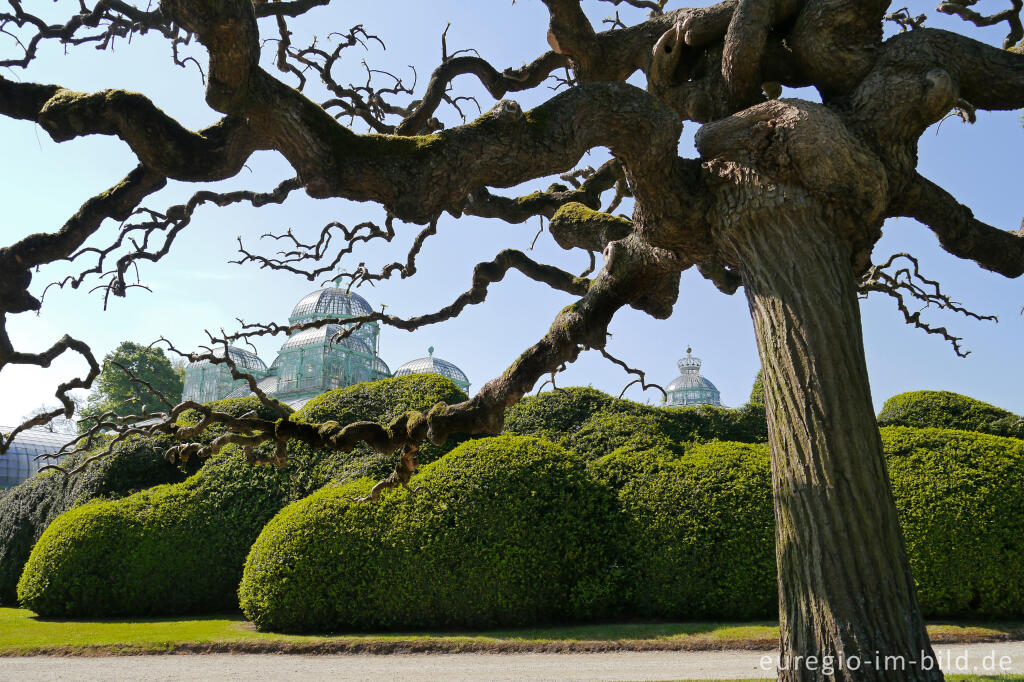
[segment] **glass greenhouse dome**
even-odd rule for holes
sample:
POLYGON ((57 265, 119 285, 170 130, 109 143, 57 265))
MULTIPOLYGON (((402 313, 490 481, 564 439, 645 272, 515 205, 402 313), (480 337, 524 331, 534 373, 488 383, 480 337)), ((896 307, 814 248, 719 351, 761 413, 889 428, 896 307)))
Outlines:
POLYGON ((375 348, 363 337, 355 334, 345 338, 335 338, 346 329, 340 325, 329 324, 322 327, 303 330, 292 335, 282 347, 274 364, 277 380, 275 393, 278 397, 291 398, 303 395, 317 395, 325 391, 367 381, 371 381, 391 376, 388 367, 376 354, 375 348))
MULTIPOLYGON (((232 379, 230 367, 223 363, 213 363, 206 359, 187 364, 184 373, 184 388, 181 400, 192 400, 200 403, 204 403, 224 398, 235 389, 245 385, 245 381, 232 379)), ((247 350, 232 346, 227 349, 230 358, 240 370, 261 378, 267 374, 267 368, 264 362, 255 354, 247 350)), ((224 357, 224 348, 220 347, 213 350, 214 357, 224 357)))
MULTIPOLYGON (((239 368, 255 376, 259 390, 294 407, 299 407, 310 398, 329 390, 391 376, 388 366, 378 355, 379 328, 376 322, 365 323, 344 339, 339 336, 348 329, 342 319, 372 314, 371 305, 360 296, 336 286, 313 291, 303 296, 294 307, 288 321, 293 325, 336 319, 340 321, 294 332, 286 340, 269 368, 258 356, 245 350, 232 347, 229 352, 239 368)), ((219 399, 244 397, 252 394, 246 381, 232 381, 228 367, 204 361, 190 364, 186 368, 184 399, 208 402, 219 399)))
POLYGON ((713 383, 699 373, 702 364, 700 359, 692 355, 692 349, 688 347, 686 357, 679 360, 677 364, 681 375, 675 379, 666 387, 667 405, 678 406, 708 405, 721 406, 720 392, 713 383))
MULTIPOLYGON (((319 289, 305 295, 295 306, 289 318, 289 323, 294 325, 317 320, 332 318, 344 319, 369 315, 374 311, 366 300, 357 294, 346 291, 336 283, 334 287, 319 289)), ((377 322, 367 322, 360 326, 352 335, 365 339, 376 349, 379 330, 377 322)))
MULTIPOLYGON (((16 437, 5 455, 0 456, 0 489, 10 488, 19 484, 37 472, 43 466, 49 463, 55 463, 55 460, 43 457, 36 459, 41 455, 53 454, 76 436, 50 432, 36 427, 22 432, 16 437)), ((13 431, 13 427, 0 427, 0 433, 8 433, 13 431)))
POLYGON ((394 377, 418 373, 435 373, 449 378, 464 391, 468 392, 470 384, 468 378, 460 368, 450 362, 433 356, 434 348, 430 347, 428 351, 428 356, 405 363, 394 372, 394 377))

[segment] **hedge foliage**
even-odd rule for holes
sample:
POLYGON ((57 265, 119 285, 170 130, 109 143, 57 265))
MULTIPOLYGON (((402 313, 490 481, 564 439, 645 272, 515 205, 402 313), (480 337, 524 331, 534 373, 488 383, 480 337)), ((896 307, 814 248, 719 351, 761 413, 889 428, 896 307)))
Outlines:
MULTIPOLYGON (((531 437, 506 435, 437 448, 412 484, 432 491, 414 496, 403 490, 385 493, 379 505, 353 504, 392 463, 374 455, 325 453, 293 445, 291 463, 282 470, 249 467, 235 451, 223 452, 185 482, 151 489, 120 500, 89 503, 58 517, 38 541, 18 589, 22 602, 44 616, 149 615, 232 609, 239 603, 260 628, 313 631, 379 628, 508 626, 617 616, 688 619, 771 617, 776 607, 771 477, 766 445, 725 440, 732 432, 756 441, 764 428, 762 408, 655 408, 580 387, 543 394, 510 410, 507 429, 555 435, 562 445, 531 437), (368 470, 375 479, 349 480, 368 470)), ((921 604, 928 617, 1021 618, 1024 611, 1024 440, 951 429, 884 427, 881 436, 921 604)), ((388 420, 402 412, 466 398, 451 382, 428 374, 337 390, 311 403, 293 417, 310 421, 388 420)), ((996 424, 1008 414, 959 395, 940 402, 972 408, 942 413, 958 427, 996 424)), ((0 506, 11 504, 15 490, 0 499, 0 506)))
POLYGON ((1002 409, 967 396, 945 391, 916 391, 896 395, 887 400, 878 416, 879 426, 907 426, 919 428, 937 428, 965 430, 1024 439, 1024 418, 1002 409))
POLYGON ((698 444, 677 458, 662 449, 643 452, 616 451, 591 464, 594 477, 617 489, 625 520, 627 588, 621 594, 623 612, 645 618, 750 618, 771 616, 777 608, 773 510, 770 466, 766 445, 725 442, 698 444))
POLYGON ((290 467, 279 469, 247 465, 239 449, 231 448, 216 455, 194 476, 179 484, 154 487, 119 500, 94 502, 76 508, 58 517, 44 532, 33 549, 18 585, 18 602, 45 617, 94 617, 168 615, 199 612, 214 613, 235 609, 234 591, 238 582, 242 560, 260 529, 290 498, 290 467))
MULTIPOLYGON (((199 469, 203 462, 193 461, 177 467, 165 459, 164 453, 174 442, 167 436, 146 437, 134 436, 114 446, 113 451, 73 477, 66 477, 58 472, 47 472, 31 477, 11 490, 0 502, 0 604, 15 604, 17 583, 34 544, 57 516, 74 507, 94 499, 116 499, 161 484, 181 482, 199 469)), ((213 402, 210 406, 236 417, 253 410, 260 416, 269 417, 273 415, 253 397, 213 402)), ((93 447, 65 461, 65 466, 71 466, 108 448, 109 440, 104 437, 93 447)), ((213 427, 196 438, 200 441, 209 441, 223 430, 213 427)), ((187 411, 181 418, 182 422, 196 422, 199 416, 187 411)))
POLYGON ((711 406, 681 407, 657 407, 613 397, 590 387, 570 387, 525 398, 506 412, 505 432, 518 435, 529 435, 547 439, 588 458, 596 459, 622 447, 637 451, 656 447, 672 449, 680 453, 691 443, 716 440, 747 442, 767 442, 767 428, 763 405, 748 405, 738 410, 711 406))
POLYGON ((583 459, 550 443, 534 438, 502 436, 469 441, 422 470, 410 484, 431 490, 413 497, 403 490, 384 494, 377 505, 353 504, 351 498, 366 492, 371 481, 327 488, 285 509, 263 530, 247 560, 239 593, 244 613, 260 627, 295 632, 375 628, 512 626, 602 614, 616 593, 614 544, 617 516, 612 492, 588 478, 583 459))
MULTIPOLYGON (((362 421, 375 421, 381 424, 388 424, 406 411, 414 410, 426 413, 438 403, 453 404, 468 400, 466 394, 449 379, 435 374, 414 374, 359 384, 325 393, 306 403, 294 416, 295 420, 310 423, 334 422, 342 425, 362 421)), ((345 482, 363 477, 380 478, 386 476, 394 469, 395 457, 382 455, 364 444, 357 445, 350 453, 331 453, 329 457, 302 443, 294 443, 289 446, 289 458, 301 464, 299 474, 306 492, 313 492, 329 482, 345 482)), ((426 443, 420 448, 417 456, 421 465, 431 462, 453 449, 464 439, 450 438, 441 447, 426 443)))
POLYGON ((881 430, 896 502, 908 548, 912 572, 919 586, 919 596, 925 613, 931 617, 996 618, 1020 618, 1024 613, 1024 494, 1024 440, 951 430, 888 427, 881 430))
MULTIPOLYGON (((617 491, 628 522, 626 533, 632 543, 626 556, 628 605, 625 612, 641 617, 688 618, 742 618, 771 616, 776 608, 772 502, 769 464, 766 446, 719 442, 699 445, 680 455, 658 448, 643 452, 620 449, 590 464, 593 477, 617 491)), ((1024 441, 956 430, 885 427, 881 432, 896 503, 924 613, 930 617, 985 618, 1020 618, 1024 613, 1024 475, 1024 441)))
MULTIPOLYGON (((16 585, 33 546, 43 532, 56 517, 78 504, 97 498, 118 498, 155 485, 183 481, 188 470, 174 466, 164 458, 160 439, 133 437, 115 447, 113 452, 76 476, 69 478, 57 472, 46 472, 31 477, 9 491, 0 500, 0 604, 14 605, 16 598, 16 585)), ((105 443, 87 452, 83 458, 102 451, 105 443)), ((68 465, 81 461, 82 457, 75 457, 68 465)))
MULTIPOLYGON (((288 502, 304 497, 347 471, 359 454, 324 452, 297 443, 289 448, 290 464, 280 469, 247 466, 240 451, 231 447, 211 459, 194 476, 179 484, 151 489, 114 502, 87 505, 59 517, 39 538, 18 587, 18 600, 41 615, 62 616, 154 615, 237 609, 236 592, 244 558, 264 524, 288 502)), ((357 385, 331 392, 312 401, 292 417, 309 421, 352 421, 375 418, 384 423, 407 409, 427 410, 440 400, 464 399, 464 395, 449 380, 424 374, 357 385)), ((218 409, 244 412, 254 408, 254 398, 217 402, 218 409)))

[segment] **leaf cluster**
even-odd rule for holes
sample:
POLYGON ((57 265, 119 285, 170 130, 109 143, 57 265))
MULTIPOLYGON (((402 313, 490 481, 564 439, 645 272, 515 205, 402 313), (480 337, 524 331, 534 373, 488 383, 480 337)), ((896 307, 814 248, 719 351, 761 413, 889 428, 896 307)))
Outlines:
POLYGON ((1024 439, 1024 418, 1008 411, 970 397, 947 391, 916 391, 895 395, 885 402, 878 416, 879 426, 908 426, 920 428, 933 427, 947 429, 956 429, 1024 439))

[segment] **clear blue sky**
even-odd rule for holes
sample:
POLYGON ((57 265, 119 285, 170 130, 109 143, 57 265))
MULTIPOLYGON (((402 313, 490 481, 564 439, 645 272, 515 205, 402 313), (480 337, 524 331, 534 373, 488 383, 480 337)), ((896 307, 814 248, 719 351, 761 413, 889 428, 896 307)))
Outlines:
MULTIPOLYGON (((66 332, 85 340, 102 356, 124 338, 147 343, 164 334, 186 349, 204 341, 203 329, 235 328, 235 318, 284 322, 296 300, 321 283, 232 264, 238 234, 252 247, 268 254, 275 244, 258 241, 259 234, 290 228, 310 238, 328 221, 384 220, 380 207, 338 200, 315 201, 298 194, 283 205, 260 209, 202 207, 163 262, 142 265, 141 277, 154 293, 135 290, 103 312, 100 297, 82 290, 50 291, 41 315, 15 315, 8 324, 18 348, 40 351, 66 332)), ((1023 371, 1018 349, 1024 339, 1024 289, 1020 280, 1007 280, 943 253, 928 229, 911 221, 889 221, 875 259, 906 250, 920 257, 926 275, 941 280, 949 294, 976 312, 1000 315, 999 325, 936 313, 924 315, 964 338, 971 357, 959 360, 945 341, 907 327, 891 301, 873 296, 862 304, 866 350, 876 406, 895 393, 919 389, 952 389, 1024 414, 1023 371)), ((312 11, 306 26, 321 34, 360 23, 383 38, 389 48, 349 49, 346 66, 354 83, 364 80, 360 60, 407 77, 413 64, 420 75, 419 94, 440 56, 440 34, 449 20, 448 49, 474 48, 499 68, 519 65, 546 51, 546 10, 538 0, 486 3, 448 2, 340 3, 312 11)), ((689 344, 704 361, 704 374, 718 386, 727 405, 745 403, 758 362, 743 292, 728 298, 691 271, 684 274, 679 302, 671 319, 659 322, 627 309, 614 320, 609 350, 665 384, 677 374, 675 363, 689 344)), ((117 139, 96 137, 56 145, 37 125, 0 118, 5 157, 0 167, 0 243, 7 244, 29 233, 56 230, 87 198, 117 182, 136 162, 117 139)), ((491 288, 487 301, 454 321, 411 333, 384 328, 380 353, 392 368, 436 348, 436 354, 461 366, 477 389, 544 333, 555 313, 572 299, 514 274, 491 288)), ((973 127, 951 119, 927 132, 921 142, 921 172, 960 197, 982 219, 1009 230, 1020 225, 1024 204, 1015 190, 1024 134, 1016 113, 981 114, 973 127)), ((121 41, 113 54, 78 47, 65 56, 57 44, 43 44, 40 59, 27 71, 7 70, 5 77, 56 83, 81 90, 121 88, 143 92, 188 127, 201 127, 220 117, 203 103, 203 87, 195 67, 181 69, 170 63, 168 44, 154 37, 135 37, 131 44, 121 41)), ((422 253, 416 278, 362 287, 360 294, 398 315, 422 314, 446 304, 468 286, 473 265, 504 248, 528 248, 538 223, 515 226, 475 218, 445 219, 422 253)), ((0 424, 9 424, 51 398, 55 385, 84 366, 69 358, 47 370, 7 367, 0 374, 0 424)), ((589 384, 615 394, 630 380, 620 369, 590 352, 559 376, 559 386, 589 384)), ((239 177, 213 187, 268 190, 293 173, 276 153, 259 153, 239 177)), ((418 226, 403 226, 394 244, 362 249, 345 266, 364 261, 372 268, 403 258, 418 226)), ((535 258, 580 272, 587 266, 584 254, 562 252, 545 232, 534 250, 535 258)), ((147 203, 156 209, 179 202, 201 187, 174 183, 147 203)), ((912 3, 911 11, 928 13, 928 25, 966 31, 964 24, 933 12, 930 3, 912 3)), ((46 268, 34 277, 33 294, 72 269, 65 263, 46 268)), ((456 82, 459 91, 478 95, 485 111, 493 103, 469 76, 456 82)), ((269 364, 284 338, 259 341, 259 353, 269 364)), ((543 88, 514 97, 526 108, 551 95, 543 88)), ((596 22, 615 11, 609 3, 584 3, 596 22)), ((999 27, 970 33, 998 45, 1005 31, 999 27)), ((691 156, 695 124, 687 124, 679 151, 691 156)), ((105 246, 117 231, 108 223, 91 244, 105 246)), ((633 389, 626 396, 641 400, 660 401, 658 392, 633 389)), ((590 156, 595 167, 606 157, 600 149, 590 156)), ((451 111, 442 111, 450 125, 458 122, 451 111)), ((547 186, 550 178, 521 189, 547 186)), ((620 8, 623 17, 643 15, 620 8)))

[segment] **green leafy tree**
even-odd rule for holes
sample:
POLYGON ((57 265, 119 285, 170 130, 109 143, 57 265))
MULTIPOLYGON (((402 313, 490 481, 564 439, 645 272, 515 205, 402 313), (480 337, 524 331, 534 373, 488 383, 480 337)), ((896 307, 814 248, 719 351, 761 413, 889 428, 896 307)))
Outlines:
POLYGON ((764 406, 765 396, 763 378, 763 370, 759 369, 755 377, 748 402, 751 405, 757 405, 764 406))
POLYGON ((83 419, 80 423, 79 429, 87 428, 90 423, 89 417, 97 416, 109 411, 121 416, 136 414, 143 410, 148 413, 163 411, 166 407, 155 393, 140 382, 145 382, 175 404, 182 394, 183 378, 174 368, 162 349, 149 347, 125 340, 113 351, 104 357, 103 365, 95 383, 95 387, 81 412, 83 419))

